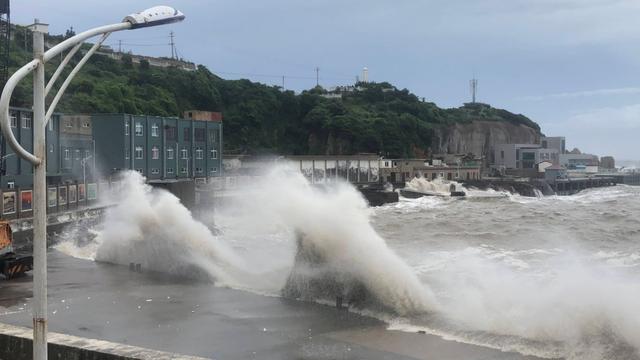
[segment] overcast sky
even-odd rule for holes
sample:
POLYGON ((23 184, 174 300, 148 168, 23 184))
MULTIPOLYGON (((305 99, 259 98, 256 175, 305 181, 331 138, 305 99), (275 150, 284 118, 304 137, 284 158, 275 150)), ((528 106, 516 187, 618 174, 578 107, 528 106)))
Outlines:
MULTIPOLYGON (((567 146, 602 155, 612 155, 619 159, 640 159, 640 25, 640 1, 628 0, 392 0, 187 0, 179 1, 163 0, 164 4, 175 6, 187 15, 185 22, 168 26, 113 34, 108 43, 116 47, 120 39, 124 49, 140 54, 170 56, 168 32, 174 30, 179 55, 207 67, 226 79, 244 78, 280 86, 284 74, 286 88, 301 90, 315 85, 315 67, 320 67, 320 83, 325 87, 352 83, 364 66, 369 67, 369 80, 389 82, 445 107, 456 107, 470 100, 469 81, 474 75, 480 80, 478 100, 528 116, 540 124, 545 134, 567 136, 567 146)), ((111 0, 107 1, 61 0, 56 1, 14 0, 12 4, 12 22, 27 24, 37 17, 50 24, 50 33, 62 33, 72 25, 77 31, 120 20, 130 13, 159 3, 146 0, 111 0)))

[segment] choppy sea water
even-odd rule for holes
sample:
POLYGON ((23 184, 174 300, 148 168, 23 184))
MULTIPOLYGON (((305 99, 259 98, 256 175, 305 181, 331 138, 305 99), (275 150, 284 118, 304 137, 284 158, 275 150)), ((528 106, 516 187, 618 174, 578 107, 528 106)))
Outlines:
POLYGON ((638 358, 640 343, 640 191, 638 187, 618 186, 612 188, 590 189, 573 196, 532 198, 513 196, 502 198, 475 198, 456 200, 427 197, 416 199, 403 199, 398 203, 376 208, 371 222, 393 250, 398 253, 436 294, 441 306, 437 313, 422 318, 394 319, 391 328, 412 331, 421 329, 453 339, 546 357, 565 357, 577 359, 621 359, 638 358))

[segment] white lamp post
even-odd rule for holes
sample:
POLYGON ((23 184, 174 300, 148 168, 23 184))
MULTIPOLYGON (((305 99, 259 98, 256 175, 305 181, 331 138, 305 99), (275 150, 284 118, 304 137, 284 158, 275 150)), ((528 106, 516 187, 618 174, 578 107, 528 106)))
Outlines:
POLYGON ((57 104, 72 79, 100 45, 112 32, 154 26, 182 21, 186 17, 179 11, 167 6, 158 6, 127 16, 119 23, 103 26, 88 30, 63 41, 45 52, 44 45, 44 37, 49 25, 40 23, 37 18, 32 26, 34 59, 15 72, 7 81, 0 98, 0 126, 4 137, 17 155, 31 163, 34 167, 33 190, 33 254, 34 258, 33 275, 33 295, 34 299, 33 316, 33 360, 47 360, 47 312, 46 211, 46 164, 45 131, 47 123, 55 110, 57 104), (30 153, 19 144, 10 128, 9 117, 9 106, 12 93, 19 82, 30 73, 35 71, 33 82, 33 113, 34 125, 33 142, 34 154, 30 153), (45 98, 66 65, 85 40, 98 35, 103 35, 75 67, 61 86, 45 114, 45 98), (72 46, 72 49, 63 60, 45 88, 45 64, 72 46))

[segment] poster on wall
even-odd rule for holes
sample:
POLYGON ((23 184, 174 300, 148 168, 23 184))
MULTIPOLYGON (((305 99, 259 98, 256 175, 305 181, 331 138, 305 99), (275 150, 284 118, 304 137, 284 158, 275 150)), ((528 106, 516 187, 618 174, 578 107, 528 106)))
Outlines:
POLYGON ((3 214, 12 214, 16 212, 16 193, 14 192, 4 192, 3 195, 3 214))
POLYGON ((68 196, 69 200, 69 204, 74 203, 76 203, 77 199, 76 195, 77 195, 76 189, 76 185, 69 185, 69 192, 68 196))
POLYGON ((67 188, 66 186, 62 186, 60 187, 59 188, 58 197, 58 201, 59 205, 65 205, 67 202, 67 188))
POLYGON ((32 190, 28 190, 24 191, 21 191, 21 206, 20 208, 22 212, 31 211, 32 209, 32 190))
POLYGON ((94 183, 87 185, 87 200, 95 200, 97 199, 98 189, 97 187, 98 185, 94 183))
POLYGON ((57 203, 57 189, 54 187, 49 187, 48 190, 47 198, 48 200, 48 207, 55 207, 57 203))
POLYGON ((78 193, 78 201, 80 202, 85 200, 85 184, 79 184, 77 185, 78 193))

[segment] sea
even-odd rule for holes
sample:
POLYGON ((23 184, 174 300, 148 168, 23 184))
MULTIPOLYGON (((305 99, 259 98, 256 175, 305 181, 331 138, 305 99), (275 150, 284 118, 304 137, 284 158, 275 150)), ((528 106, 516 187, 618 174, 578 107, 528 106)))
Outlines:
POLYGON ((216 206, 193 212, 185 208, 173 194, 149 187, 138 173, 125 174, 122 187, 102 224, 92 228, 90 240, 65 239, 55 247, 72 256, 126 265, 133 259, 143 259, 143 267, 184 274, 195 271, 214 280, 212 286, 224 286, 269 296, 283 296, 282 290, 295 270, 309 278, 341 283, 323 298, 318 290, 302 295, 300 301, 315 301, 330 304, 336 290, 348 293, 356 283, 375 301, 353 306, 352 311, 382 319, 390 330, 430 333, 447 339, 545 358, 588 359, 640 359, 640 187, 618 186, 585 190, 573 196, 524 197, 504 192, 467 189, 466 199, 433 196, 406 200, 371 208, 357 190, 347 183, 337 183, 321 188, 311 185, 294 169, 282 167, 273 170, 216 206), (314 264, 304 263, 311 256, 300 256, 302 243, 313 254, 314 264))

